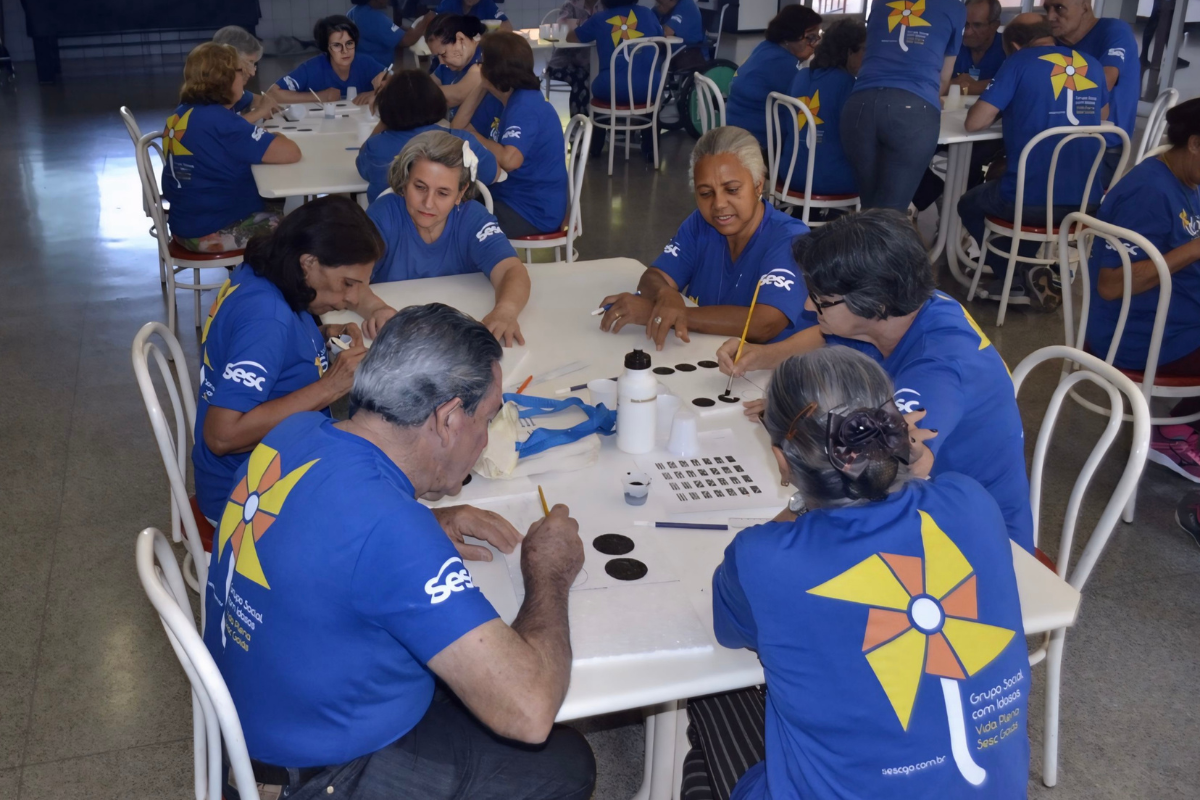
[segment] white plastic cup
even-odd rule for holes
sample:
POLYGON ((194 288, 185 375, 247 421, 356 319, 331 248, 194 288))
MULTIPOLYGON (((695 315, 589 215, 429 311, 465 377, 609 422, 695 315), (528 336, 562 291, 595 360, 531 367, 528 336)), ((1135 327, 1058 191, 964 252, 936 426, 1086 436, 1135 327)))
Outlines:
POLYGON ((539 40, 548 40, 556 38, 555 35, 555 25, 551 23, 539 25, 539 40))
POLYGON ((697 416, 692 412, 681 409, 675 413, 671 427, 667 450, 678 457, 691 457, 699 454, 699 443, 697 425, 697 416))
POLYGON ((957 84, 953 84, 949 87, 949 91, 945 103, 946 110, 958 110, 963 107, 962 100, 961 87, 957 84))
POLYGON ((651 476, 643 472, 627 472, 622 481, 625 502, 630 505, 640 506, 646 502, 650 488, 651 476))
POLYGON ((617 381, 610 379, 598 379, 587 382, 591 406, 598 406, 602 404, 610 410, 615 411, 617 407, 617 381))
POLYGON ((674 418, 682 405, 682 400, 677 396, 660 393, 656 399, 656 439, 668 439, 674 418))
POLYGON ((358 91, 356 87, 352 86, 346 88, 346 100, 353 101, 357 97, 358 91))

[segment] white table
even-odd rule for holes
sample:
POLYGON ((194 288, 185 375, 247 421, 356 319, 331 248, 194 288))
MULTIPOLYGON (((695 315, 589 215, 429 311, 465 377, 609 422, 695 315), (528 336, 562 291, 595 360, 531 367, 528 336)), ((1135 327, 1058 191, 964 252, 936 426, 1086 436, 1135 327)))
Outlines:
MULTIPOLYGON (((645 779, 639 798, 669 798, 679 781, 678 760, 687 749, 679 699, 748 687, 764 681, 762 668, 752 651, 723 649, 714 639, 711 653, 667 655, 579 664, 572 669, 570 687, 558 716, 560 721, 637 708, 649 708, 645 779)), ((648 345, 642 328, 628 327, 617 335, 600 332, 597 317, 588 315, 605 295, 633 289, 645 267, 632 259, 619 258, 563 264, 541 264, 533 274, 531 298, 520 320, 530 357, 520 366, 520 373, 537 373, 579 360, 590 362, 590 368, 529 388, 530 395, 553 396, 556 389, 619 373, 623 353, 648 345)), ((653 493, 644 507, 626 506, 621 499, 619 475, 633 467, 633 457, 617 451, 613 437, 605 438, 598 463, 586 470, 537 476, 550 502, 570 505, 586 547, 595 535, 641 520, 664 520, 667 515, 653 493)), ((711 576, 735 532, 647 529, 672 562, 703 626, 712 632, 711 576)), ((1080 595, 1015 544, 1013 554, 1027 635, 1074 623, 1080 595)), ((492 308, 495 292, 482 273, 375 285, 376 294, 397 308, 440 300, 480 318, 492 308)), ((498 555, 492 563, 472 562, 473 579, 507 622, 518 612, 505 562, 498 555)), ((729 413, 700 419, 700 429, 730 428, 745 440, 756 439, 760 474, 777 475, 764 428, 748 423, 735 407, 729 413)), ((692 333, 690 345, 670 337, 661 353, 650 352, 655 365, 710 359, 724 337, 692 333)), ((779 488, 770 508, 739 510, 735 516, 758 517, 773 515, 783 504, 786 492, 779 488)), ((713 394, 723 391, 726 379, 713 369, 703 380, 712 382, 713 394)), ((325 314, 324 322, 358 321, 351 311, 325 314)), ((468 485, 455 502, 469 502, 483 482, 477 480, 468 485)), ((725 521, 721 515, 694 514, 696 520, 725 521)), ((755 372, 748 377, 757 384, 767 376, 755 372)), ((670 388, 671 375, 659 378, 670 388)))
POLYGON ((308 197, 313 195, 339 193, 358 194, 367 192, 368 182, 359 175, 355 163, 359 147, 365 136, 360 136, 357 129, 351 132, 317 134, 313 133, 294 137, 303 154, 301 160, 292 164, 258 164, 251 167, 260 196, 268 198, 308 197))

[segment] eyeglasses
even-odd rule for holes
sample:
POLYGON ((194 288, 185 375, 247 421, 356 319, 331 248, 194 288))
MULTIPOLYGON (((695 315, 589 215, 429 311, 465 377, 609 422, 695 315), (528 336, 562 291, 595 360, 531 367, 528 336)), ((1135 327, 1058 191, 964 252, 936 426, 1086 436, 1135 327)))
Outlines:
POLYGON ((818 32, 819 33, 809 34, 803 37, 805 41, 814 46, 818 45, 822 38, 822 34, 818 32))
POLYGON ((832 307, 846 303, 845 298, 833 301, 820 301, 817 296, 812 290, 808 290, 808 295, 818 314, 823 314, 823 311, 832 307))
POLYGON ((330 43, 329 46, 330 50, 337 52, 345 52, 354 51, 356 47, 355 42, 351 40, 343 43, 339 42, 335 43, 330 43))

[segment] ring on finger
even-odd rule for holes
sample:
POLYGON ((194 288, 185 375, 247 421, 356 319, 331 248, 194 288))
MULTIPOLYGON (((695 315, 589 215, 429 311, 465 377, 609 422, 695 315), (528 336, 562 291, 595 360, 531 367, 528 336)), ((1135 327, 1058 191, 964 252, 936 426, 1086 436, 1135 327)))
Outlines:
POLYGON ((655 316, 653 320, 654 324, 661 324, 663 320, 661 316, 655 316))

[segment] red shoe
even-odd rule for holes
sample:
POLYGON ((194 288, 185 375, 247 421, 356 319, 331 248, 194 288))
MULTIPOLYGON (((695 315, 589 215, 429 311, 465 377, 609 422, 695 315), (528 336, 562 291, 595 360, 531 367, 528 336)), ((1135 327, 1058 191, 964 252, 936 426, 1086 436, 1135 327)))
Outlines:
POLYGON ((1148 460, 1166 467, 1194 482, 1200 483, 1200 435, 1188 425, 1158 426, 1152 429, 1151 448, 1148 454, 1148 460))

